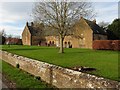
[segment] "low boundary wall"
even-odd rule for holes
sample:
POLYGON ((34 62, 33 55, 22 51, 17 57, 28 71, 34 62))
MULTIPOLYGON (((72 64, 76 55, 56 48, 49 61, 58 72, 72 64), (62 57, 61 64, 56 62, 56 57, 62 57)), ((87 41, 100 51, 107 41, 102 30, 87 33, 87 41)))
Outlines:
POLYGON ((20 69, 21 69, 31 74, 36 76, 40 76, 42 80, 59 88, 118 88, 119 84, 119 82, 107 79, 105 79, 101 77, 97 77, 97 76, 84 73, 68 69, 64 68, 63 68, 59 66, 54 65, 39 61, 32 59, 31 59, 21 56, 4 51, 0 51, 0 54, 3 54, 1 55, 0 56, 0 60, 1 59, 10 64, 14 66, 15 68, 17 63, 18 64, 20 65, 20 69))

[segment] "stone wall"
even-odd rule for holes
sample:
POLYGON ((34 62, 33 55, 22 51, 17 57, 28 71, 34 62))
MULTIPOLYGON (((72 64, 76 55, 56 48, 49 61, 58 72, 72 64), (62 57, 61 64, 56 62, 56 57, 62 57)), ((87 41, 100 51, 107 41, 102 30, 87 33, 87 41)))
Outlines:
POLYGON ((42 80, 55 86, 59 88, 118 88, 118 82, 116 81, 114 81, 102 78, 103 77, 96 77, 96 76, 84 73, 75 71, 68 69, 57 66, 43 62, 31 59, 21 56, 16 55, 11 53, 9 53, 5 51, 0 51, 1 55, 2 53, 2 58, 0 54, 0 59, 1 59, 10 64, 14 66, 19 63, 21 69, 22 69, 27 72, 36 76, 40 76, 42 80))

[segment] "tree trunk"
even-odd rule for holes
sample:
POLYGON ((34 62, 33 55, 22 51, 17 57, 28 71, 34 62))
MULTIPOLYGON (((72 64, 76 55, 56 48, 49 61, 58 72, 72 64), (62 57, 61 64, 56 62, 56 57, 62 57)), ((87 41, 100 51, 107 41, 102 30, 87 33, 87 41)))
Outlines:
POLYGON ((64 53, 63 42, 64 39, 61 35, 60 38, 60 46, 59 53, 64 53))

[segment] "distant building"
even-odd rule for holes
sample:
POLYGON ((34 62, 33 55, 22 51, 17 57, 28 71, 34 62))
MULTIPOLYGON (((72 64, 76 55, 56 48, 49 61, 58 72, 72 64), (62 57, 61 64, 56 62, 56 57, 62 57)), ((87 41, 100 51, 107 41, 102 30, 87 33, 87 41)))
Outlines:
POLYGON ((17 45, 21 45, 22 44, 22 40, 18 38, 6 38, 5 44, 10 44, 17 45))
MULTIPOLYGON (((105 31, 100 27, 96 24, 96 20, 90 21, 81 17, 79 21, 77 21, 72 32, 70 32, 66 35, 63 43, 64 47, 81 48, 92 48, 92 44, 94 40, 107 40, 107 35, 105 31)), ((41 32, 45 31, 44 30, 42 31, 43 28, 42 28, 38 30, 34 29, 34 25, 32 22, 30 26, 27 22, 26 25, 23 31, 22 35, 22 39, 23 45, 48 45, 55 46, 59 47, 60 41, 59 43, 59 38, 56 32, 57 31, 51 30, 53 29, 49 30, 49 29, 44 33, 44 37, 40 37, 42 36, 38 33, 41 32)))

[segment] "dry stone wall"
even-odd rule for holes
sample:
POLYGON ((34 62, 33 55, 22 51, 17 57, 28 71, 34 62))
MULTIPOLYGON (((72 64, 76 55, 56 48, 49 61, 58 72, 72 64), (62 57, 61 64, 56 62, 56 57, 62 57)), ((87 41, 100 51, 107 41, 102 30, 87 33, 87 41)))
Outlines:
POLYGON ((42 80, 59 88, 118 88, 119 84, 117 81, 114 81, 102 78, 103 77, 99 77, 92 75, 80 72, 79 72, 72 70, 64 68, 63 68, 59 66, 54 65, 39 61, 25 57, 14 54, 4 51, 0 51, 0 54, 3 54, 1 55, 0 56, 0 60, 1 59, 10 64, 14 66, 16 66, 16 64, 19 64, 21 69, 31 74, 36 76, 40 76, 42 80))

